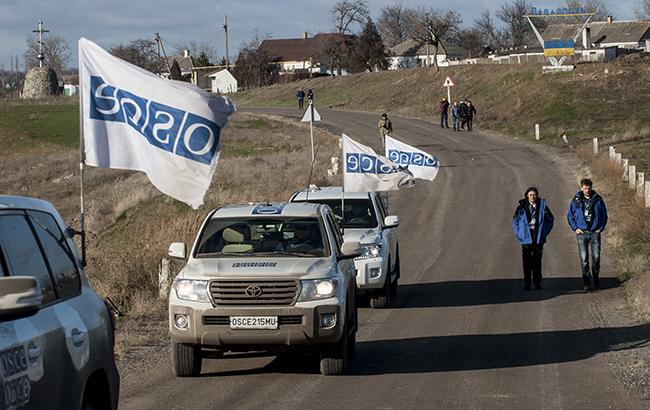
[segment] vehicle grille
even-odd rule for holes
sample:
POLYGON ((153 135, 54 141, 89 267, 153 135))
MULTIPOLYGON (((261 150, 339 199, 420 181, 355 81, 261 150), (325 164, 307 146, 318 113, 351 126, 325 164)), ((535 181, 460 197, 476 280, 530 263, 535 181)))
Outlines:
POLYGON ((299 287, 297 281, 293 280, 278 280, 256 281, 230 280, 218 280, 210 282, 210 292, 214 306, 260 305, 276 305, 285 306, 292 305, 297 298, 299 287), (249 291, 252 289, 260 291, 259 294, 249 291))
MULTIPOLYGON (((203 325, 209 325, 228 326, 230 323, 230 316, 203 316, 203 325)), ((287 315, 285 316, 278 316, 278 322, 279 326, 288 325, 302 325, 303 315, 287 315)))

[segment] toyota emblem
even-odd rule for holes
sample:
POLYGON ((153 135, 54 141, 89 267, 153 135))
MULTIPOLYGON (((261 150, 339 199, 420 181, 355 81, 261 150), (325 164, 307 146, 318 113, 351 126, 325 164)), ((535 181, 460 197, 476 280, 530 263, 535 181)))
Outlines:
POLYGON ((263 291, 262 290, 259 286, 255 285, 252 285, 247 287, 244 291, 244 292, 247 296, 256 298, 262 295, 263 291))

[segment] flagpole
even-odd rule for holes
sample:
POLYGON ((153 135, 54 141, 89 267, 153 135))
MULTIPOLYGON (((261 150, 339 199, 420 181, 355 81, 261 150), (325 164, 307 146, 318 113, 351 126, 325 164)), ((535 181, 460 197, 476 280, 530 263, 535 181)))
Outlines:
POLYGON ((313 101, 309 101, 310 117, 310 129, 311 149, 311 160, 313 164, 315 158, 314 151, 314 144, 313 129, 314 109, 313 105, 313 101))
POLYGON ((83 85, 83 79, 81 67, 81 55, 79 55, 79 61, 80 65, 79 70, 79 111, 80 143, 79 142, 80 149, 80 224, 81 244, 81 250, 82 256, 81 261, 82 267, 86 267, 86 240, 85 225, 84 202, 84 175, 85 153, 83 128, 83 96, 84 92, 83 85))
POLYGON ((345 213, 344 203, 345 183, 345 174, 346 170, 345 163, 345 154, 343 146, 344 148, 343 136, 341 136, 341 150, 342 154, 343 174, 342 192, 341 203, 341 212, 342 218, 341 229, 341 233, 342 237, 344 235, 345 213))

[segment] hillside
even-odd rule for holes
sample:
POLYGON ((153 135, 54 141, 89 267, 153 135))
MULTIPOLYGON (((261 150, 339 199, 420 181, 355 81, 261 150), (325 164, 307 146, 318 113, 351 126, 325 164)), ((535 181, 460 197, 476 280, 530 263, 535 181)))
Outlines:
MULTIPOLYGON (((624 140, 644 140, 650 135, 650 57, 647 53, 625 56, 609 63, 579 64, 574 72, 543 74, 540 65, 469 65, 444 68, 437 72, 433 67, 406 70, 359 74, 334 78, 326 77, 252 90, 235 94, 234 99, 240 106, 273 107, 295 107, 295 91, 299 87, 314 89, 316 106, 341 109, 382 112, 392 115, 419 117, 438 120, 438 101, 447 95, 442 85, 447 75, 453 79, 452 100, 471 99, 477 110, 476 126, 480 129, 500 132, 523 139, 534 139, 534 123, 540 124, 542 142, 554 145, 563 145, 561 135, 566 134, 571 144, 596 137, 603 138, 601 145, 624 140)), ((629 157, 647 157, 650 145, 646 142, 627 153, 629 157)))

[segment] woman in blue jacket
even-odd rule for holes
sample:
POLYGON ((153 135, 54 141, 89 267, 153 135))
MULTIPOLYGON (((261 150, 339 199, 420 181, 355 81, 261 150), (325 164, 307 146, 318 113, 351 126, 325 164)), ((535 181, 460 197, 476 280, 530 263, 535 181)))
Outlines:
POLYGON ((543 248, 546 238, 553 228, 554 217, 550 209, 546 204, 545 199, 539 197, 537 188, 531 187, 525 191, 523 199, 519 201, 519 205, 515 211, 512 222, 512 228, 517 240, 522 246, 523 274, 524 274, 525 290, 531 290, 531 276, 534 283, 535 289, 541 289, 543 248))

